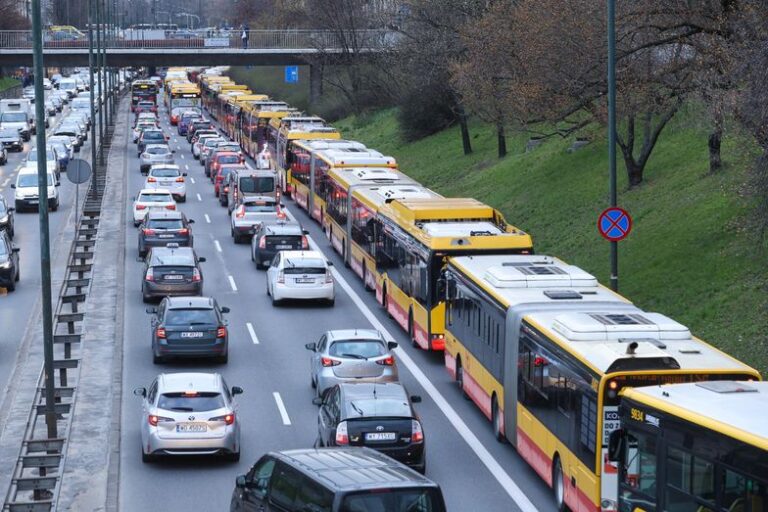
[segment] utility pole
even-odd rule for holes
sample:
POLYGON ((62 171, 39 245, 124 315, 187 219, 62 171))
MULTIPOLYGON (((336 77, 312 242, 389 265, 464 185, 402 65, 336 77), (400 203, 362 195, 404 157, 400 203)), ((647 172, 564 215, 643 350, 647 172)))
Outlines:
MULTIPOLYGON (((90 107, 91 117, 91 162, 92 168, 95 168, 96 162, 96 131, 95 94, 95 88, 94 71, 97 65, 97 58, 94 52, 94 35, 93 26, 96 18, 95 9, 96 0, 88 0, 88 21, 89 43, 89 64, 90 96, 91 103, 90 107)), ((91 186, 91 190, 96 194, 96 173, 92 172, 91 177, 92 181, 91 186)))
POLYGON ((36 123, 36 141, 38 181, 38 205, 40 240, 43 331, 45 386, 45 415, 48 439, 57 438, 57 420, 54 405, 55 400, 54 387, 52 301, 51 292, 51 268, 48 207, 48 176, 46 160, 46 140, 45 127, 41 120, 45 119, 45 108, 43 80, 43 48, 40 0, 32 0, 32 23, 35 102, 35 118, 41 122, 36 123))
MULTIPOLYGON (((615 49, 615 0, 607 0, 607 4, 608 70, 608 143, 610 207, 617 207, 616 147, 616 88, 615 65, 616 60, 615 49)), ((618 291, 618 241, 610 241, 610 260, 611 270, 610 283, 612 291, 618 291)))
POLYGON ((99 119, 99 164, 104 165, 103 145, 104 135, 104 107, 101 103, 101 96, 104 90, 103 84, 104 64, 104 57, 101 32, 102 28, 102 21, 103 11, 102 0, 96 0, 96 30, 97 52, 98 63, 97 67, 98 71, 98 88, 99 92, 98 99, 99 111, 98 109, 99 119))

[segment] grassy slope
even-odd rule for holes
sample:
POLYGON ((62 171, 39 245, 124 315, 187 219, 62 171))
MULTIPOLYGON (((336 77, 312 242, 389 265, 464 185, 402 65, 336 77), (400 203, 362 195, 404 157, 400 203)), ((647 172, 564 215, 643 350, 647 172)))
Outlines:
MULTIPOLYGON (((664 133, 647 167, 645 184, 636 190, 628 190, 621 161, 619 165, 619 203, 633 215, 635 223, 631 236, 619 244, 621 292, 645 309, 664 313, 689 326, 695 334, 759 369, 768 378, 768 307, 765 270, 766 244, 739 226, 751 213, 742 191, 749 165, 749 143, 734 136, 725 139, 722 151, 728 169, 717 177, 708 175, 706 137, 695 113, 685 112, 676 118, 664 133)), ((444 195, 476 197, 502 210, 509 221, 533 234, 538 253, 554 254, 597 275, 606 284, 609 276, 609 244, 601 239, 596 229, 596 218, 608 202, 607 153, 604 139, 571 154, 566 152, 571 140, 552 139, 530 153, 523 152, 527 136, 519 135, 508 138, 509 156, 500 161, 496 158, 495 137, 490 127, 478 123, 472 127, 474 154, 464 157, 456 127, 411 144, 400 142, 394 111, 384 111, 363 119, 348 118, 336 123, 345 137, 358 140, 398 159, 404 172, 444 195)))
POLYGON ((20 84, 20 81, 12 78, 4 77, 5 78, 0 78, 0 91, 3 91, 7 89, 11 88, 20 84))

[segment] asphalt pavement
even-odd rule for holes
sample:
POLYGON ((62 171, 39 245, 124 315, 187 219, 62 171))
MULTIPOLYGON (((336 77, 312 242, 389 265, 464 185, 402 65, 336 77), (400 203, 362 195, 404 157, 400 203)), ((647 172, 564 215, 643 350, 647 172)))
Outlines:
MULTIPOLYGON (((221 365, 207 362, 152 364, 149 319, 141 297, 141 263, 137 261, 137 230, 129 224, 125 239, 123 371, 120 427, 119 508, 127 512, 140 510, 199 511, 228 510, 236 475, 245 473, 264 452, 312 446, 317 434, 317 407, 311 403, 315 391, 310 387, 308 342, 316 341, 326 329, 378 327, 400 344, 398 359, 401 380, 412 394, 422 395, 423 401, 415 406, 424 426, 427 451, 427 476, 441 485, 449 511, 481 511, 556 510, 549 489, 511 447, 495 441, 488 421, 472 403, 465 400, 444 369, 442 353, 426 353, 412 347, 401 329, 377 305, 374 298, 332 250, 318 225, 286 199, 288 210, 309 230, 313 245, 333 261, 337 283, 336 306, 290 304, 275 309, 266 295, 265 271, 257 270, 250 259, 248 244, 237 245, 231 240, 226 209, 220 206, 198 160, 193 159, 187 142, 169 124, 167 114, 161 107, 162 128, 170 135, 177 162, 187 173, 187 201, 178 207, 194 220, 195 250, 208 261, 202 263, 205 295, 216 297, 222 306, 229 306, 229 364, 221 365), (245 393, 238 398, 242 435, 242 455, 239 464, 208 458, 178 458, 147 464, 141 462, 139 426, 142 419, 139 399, 132 394, 135 387, 148 386, 158 373, 181 371, 221 372, 229 384, 244 387, 245 393)), ((131 199, 143 186, 135 146, 129 140, 126 155, 126 223, 131 223, 131 199)), ((119 115, 131 116, 127 109, 119 115)))

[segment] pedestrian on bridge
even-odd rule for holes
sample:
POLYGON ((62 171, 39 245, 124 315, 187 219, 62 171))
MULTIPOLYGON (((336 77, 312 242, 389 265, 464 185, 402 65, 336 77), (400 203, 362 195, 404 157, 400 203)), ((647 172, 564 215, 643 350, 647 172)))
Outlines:
POLYGON ((242 43, 244 49, 249 47, 248 46, 249 30, 247 25, 243 23, 242 27, 242 31, 241 35, 242 43))

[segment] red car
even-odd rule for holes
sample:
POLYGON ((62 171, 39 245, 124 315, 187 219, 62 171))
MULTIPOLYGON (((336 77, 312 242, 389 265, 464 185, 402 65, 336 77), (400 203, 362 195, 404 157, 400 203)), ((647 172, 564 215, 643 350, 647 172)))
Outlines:
POLYGON ((217 181, 216 176, 221 165, 230 164, 240 164, 244 163, 244 157, 242 154, 232 151, 216 151, 206 163, 210 170, 211 181, 216 185, 217 181))
POLYGON ((139 101, 136 105, 134 111, 135 113, 148 112, 157 113, 158 109, 157 110, 157 106, 154 102, 148 101, 139 101))

